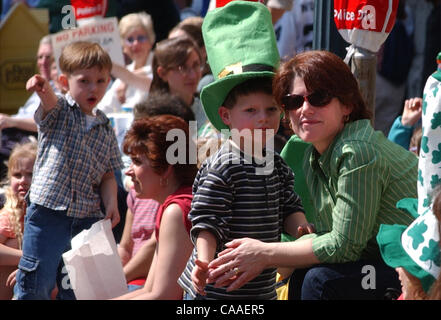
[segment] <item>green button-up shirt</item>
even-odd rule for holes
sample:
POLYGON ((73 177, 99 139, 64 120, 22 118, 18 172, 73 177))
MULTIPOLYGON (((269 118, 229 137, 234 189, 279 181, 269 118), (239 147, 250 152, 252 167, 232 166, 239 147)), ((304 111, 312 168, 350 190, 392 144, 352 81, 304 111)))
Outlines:
POLYGON ((348 124, 337 136, 325 152, 321 155, 311 146, 306 150, 303 166, 307 183, 315 209, 314 221, 317 232, 312 243, 314 253, 321 262, 338 263, 353 261, 363 258, 380 258, 376 237, 380 224, 396 224, 409 225, 413 219, 408 213, 396 208, 397 200, 408 197, 417 197, 417 176, 418 158, 412 153, 390 141, 382 133, 373 130, 369 120, 360 120, 348 124))

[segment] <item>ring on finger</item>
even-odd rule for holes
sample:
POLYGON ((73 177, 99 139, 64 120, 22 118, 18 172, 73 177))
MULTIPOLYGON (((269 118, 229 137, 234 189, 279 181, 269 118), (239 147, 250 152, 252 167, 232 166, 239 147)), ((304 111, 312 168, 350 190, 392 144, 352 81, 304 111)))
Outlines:
POLYGON ((237 267, 235 267, 231 270, 233 271, 235 275, 239 274, 239 268, 237 267))

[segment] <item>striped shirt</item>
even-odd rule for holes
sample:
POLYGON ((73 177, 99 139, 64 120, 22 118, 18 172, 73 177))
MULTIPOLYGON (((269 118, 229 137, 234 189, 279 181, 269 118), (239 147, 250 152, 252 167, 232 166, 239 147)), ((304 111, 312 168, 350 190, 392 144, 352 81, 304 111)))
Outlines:
POLYGON ((127 198, 127 205, 132 213, 133 217, 131 232, 131 236, 133 243, 132 257, 135 256, 140 247, 144 244, 145 241, 149 239, 152 234, 155 230, 156 219, 156 215, 159 207, 159 203, 152 199, 140 199, 136 197, 136 193, 134 189, 130 189, 127 198))
MULTIPOLYGON (((216 154, 206 160, 201 167, 195 179, 193 187, 193 197, 192 207, 189 216, 193 226, 190 233, 193 243, 196 243, 198 232, 202 230, 210 231, 216 237, 218 245, 216 254, 225 249, 224 244, 234 239, 248 237, 267 242, 278 242, 280 238, 284 219, 293 212, 303 211, 300 199, 293 191, 294 176, 290 169, 278 154, 272 153, 274 164, 271 174, 257 174, 259 165, 252 161, 248 161, 244 155, 231 141, 227 140, 216 154)), ((210 284, 206 285, 207 299, 277 299, 275 288, 276 269, 266 269, 259 275, 241 288, 232 292, 226 292, 225 288, 215 288, 210 284)), ((193 269, 196 255, 196 249, 194 249, 185 269, 178 282, 191 296, 195 297, 196 293, 193 289, 191 281, 191 273, 193 269)))
POLYGON ((69 94, 59 99, 56 106, 42 119, 43 108, 39 106, 34 117, 38 127, 38 150, 30 192, 30 201, 53 210, 67 210, 67 216, 79 218, 90 217, 103 217, 100 206, 101 199, 100 194, 100 185, 104 173, 121 169, 123 166, 114 132, 107 117, 98 109, 96 113, 95 121, 90 129, 86 131, 86 115, 81 110, 69 94))
POLYGON ((315 208, 315 214, 314 221, 318 236, 312 239, 313 252, 321 262, 332 263, 339 263, 357 260, 361 258, 381 258, 376 240, 380 224, 396 224, 409 225, 413 218, 407 213, 395 207, 398 200, 409 197, 413 198, 417 197, 417 172, 418 160, 415 155, 389 140, 379 131, 374 131, 369 120, 359 120, 346 125, 325 152, 321 156, 311 145, 306 151, 304 161, 304 167, 306 179, 315 208))

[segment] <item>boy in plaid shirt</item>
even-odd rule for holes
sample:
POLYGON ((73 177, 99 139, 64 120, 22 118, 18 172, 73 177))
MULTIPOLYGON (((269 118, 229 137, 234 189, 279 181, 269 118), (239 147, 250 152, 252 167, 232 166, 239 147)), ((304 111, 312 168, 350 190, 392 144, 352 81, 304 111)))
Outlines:
POLYGON ((100 206, 102 200, 105 210, 105 218, 112 220, 112 226, 116 225, 120 218, 117 205, 117 185, 113 171, 123 168, 115 135, 107 117, 95 107, 103 96, 109 83, 112 64, 110 57, 99 45, 88 42, 75 42, 64 48, 59 60, 61 72, 59 80, 68 92, 64 97, 56 97, 47 80, 37 74, 28 80, 26 87, 28 91, 36 91, 42 101, 35 114, 35 119, 38 126, 38 151, 31 188, 28 197, 29 204, 25 220, 23 247, 23 255, 20 261, 14 295, 15 299, 49 299, 56 282, 58 287, 58 299, 75 299, 68 281, 62 278, 67 277, 67 272, 63 269, 62 254, 70 249, 70 240, 77 234, 103 217, 100 206))

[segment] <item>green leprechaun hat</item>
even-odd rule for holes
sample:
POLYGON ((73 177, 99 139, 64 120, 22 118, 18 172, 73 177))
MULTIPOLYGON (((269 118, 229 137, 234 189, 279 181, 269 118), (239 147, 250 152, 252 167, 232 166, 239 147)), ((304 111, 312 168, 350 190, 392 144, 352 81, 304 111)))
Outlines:
POLYGON ((273 77, 280 59, 270 13, 266 6, 260 3, 244 1, 232 1, 222 8, 218 8, 209 12, 204 19, 202 29, 208 61, 215 81, 205 86, 201 92, 200 98, 207 117, 217 130, 228 129, 219 116, 218 109, 223 103, 229 91, 242 82, 255 77, 273 77))
POLYGON ((441 72, 438 70, 429 77, 425 85, 423 97, 422 123, 423 133, 419 158, 417 186, 418 190, 418 199, 403 199, 398 202, 397 207, 406 211, 416 218, 410 226, 396 225, 381 225, 377 235, 377 239, 382 257, 387 264, 392 267, 403 267, 411 274, 420 279, 423 289, 427 292, 440 273, 441 255, 439 244, 439 222, 432 211, 432 203, 435 189, 441 184, 441 72))

